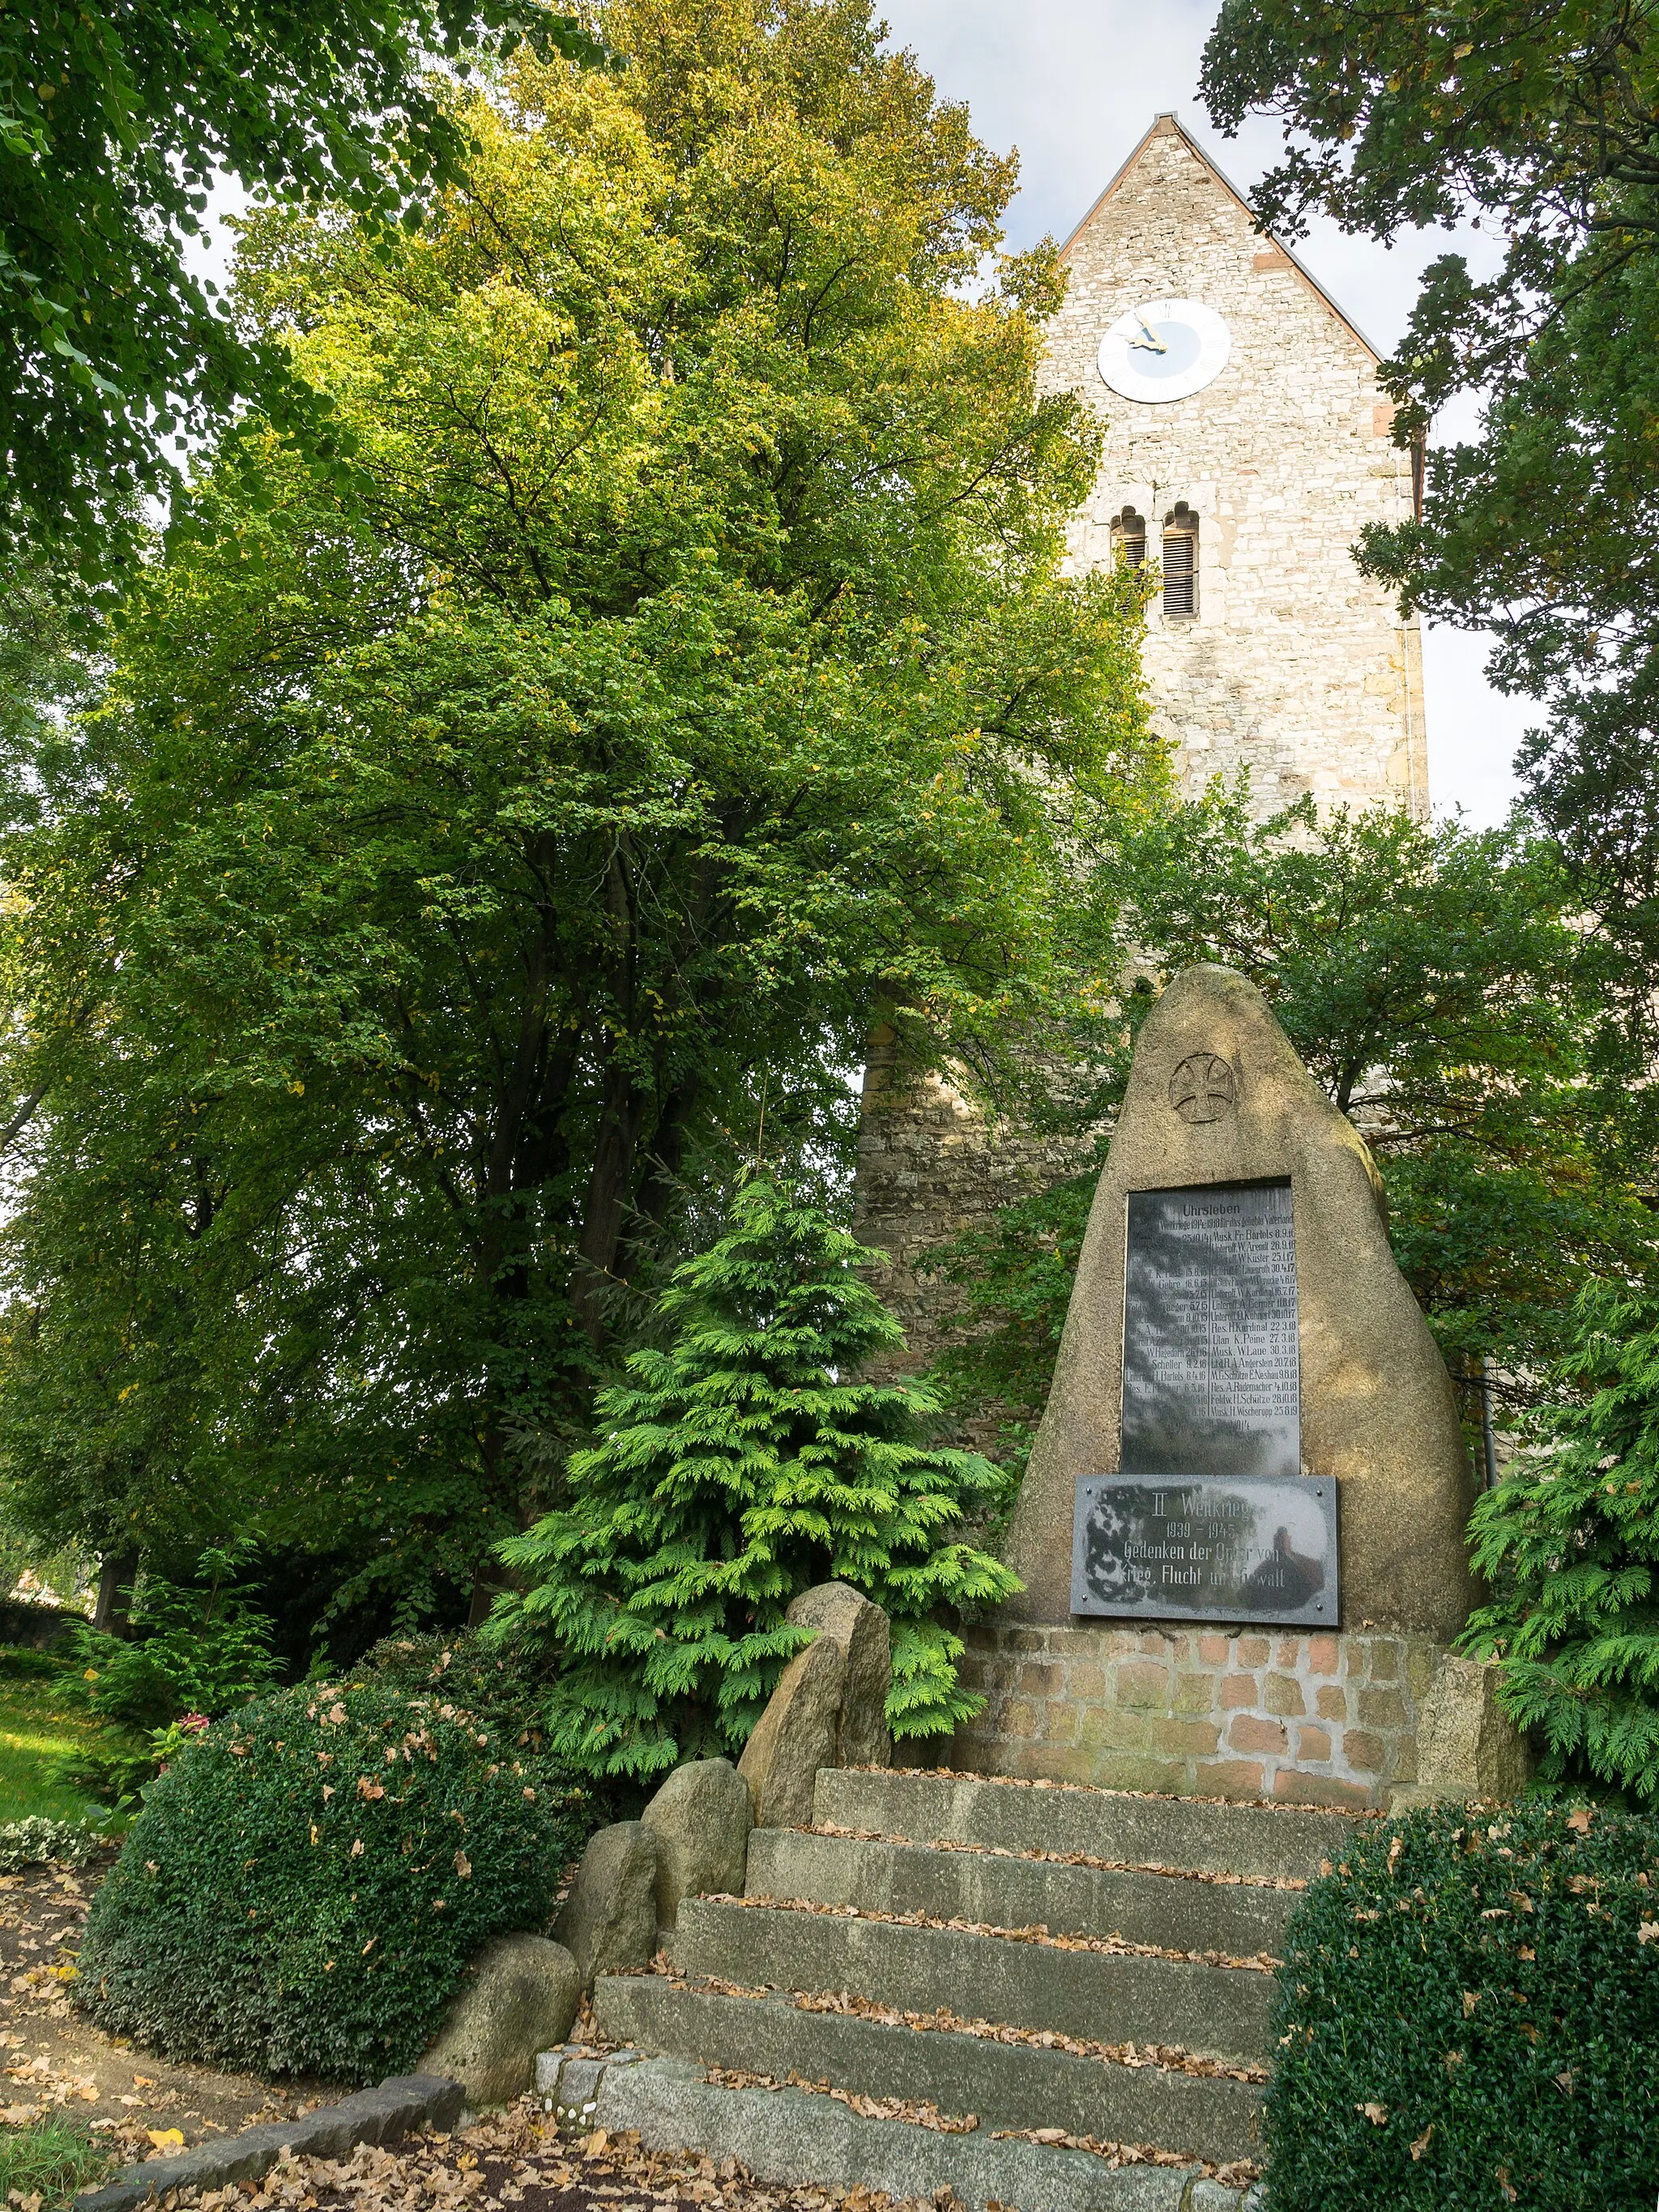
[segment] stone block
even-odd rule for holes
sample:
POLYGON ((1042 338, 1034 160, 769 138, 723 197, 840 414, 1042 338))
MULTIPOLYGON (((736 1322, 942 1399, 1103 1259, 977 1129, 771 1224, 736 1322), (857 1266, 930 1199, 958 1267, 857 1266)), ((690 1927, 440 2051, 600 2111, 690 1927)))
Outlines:
POLYGON ((836 1765, 838 1724, 848 1663, 841 1650, 829 1636, 822 1635, 790 1661, 744 1750, 738 1769, 754 1796, 756 1826, 810 1826, 814 1781, 818 1769, 836 1765))
POLYGON ((1031 1697, 1046 1699, 1060 1694, 1063 1686, 1062 1668, 1054 1661, 1026 1662, 1019 1667, 1016 1684, 1019 1691, 1031 1697))
POLYGON ((1284 1802, 1359 1810, 1371 1804, 1371 1792, 1362 1784, 1349 1782, 1335 1777, 1311 1775, 1290 1767, 1279 1769, 1273 1778, 1273 1796, 1284 1802))
POLYGON ((1282 1670, 1294 1672, 1299 1664, 1301 1656, 1301 1640, 1298 1636, 1279 1638, 1275 1650, 1274 1665, 1282 1670))
POLYGON ((1240 1759, 1220 1759, 1200 1764, 1194 1775, 1197 1794, 1236 1798, 1247 1801, 1259 1799, 1263 1794, 1264 1771, 1260 1762, 1240 1759))
POLYGON ((531 2087, 538 2052, 564 2041, 574 2020, 582 1987, 577 1962, 563 1946, 532 1935, 512 1935, 495 1939, 472 1961, 447 2018, 421 2063, 421 2073, 445 2076, 460 2082, 469 2106, 481 2107, 511 2102, 531 2087))
POLYGON ((1002 1723, 1007 1735, 1018 1738, 1035 1738, 1041 1731, 1041 1708, 1029 1699, 1017 1697, 1010 1701, 1002 1723))
POLYGON ((1229 1727, 1227 1740, 1231 1747, 1241 1752, 1283 1756, 1288 1749, 1286 1732, 1282 1723, 1242 1712, 1236 1716, 1229 1727))
POLYGON ((1339 1666, 1339 1639, 1334 1635, 1310 1636, 1307 1642, 1307 1670, 1310 1675, 1335 1675, 1339 1666))
POLYGON ((1395 1792, 1391 1802, 1398 1808, 1423 1802, 1471 1800, 1503 1801, 1518 1795, 1529 1778, 1531 1760, 1526 1741, 1497 1702, 1498 1671, 1494 1665, 1444 1654, 1419 1717, 1415 1778, 1395 1792))
POLYGON ((1223 1678, 1220 1685, 1219 1701, 1224 1710, 1232 1711, 1254 1708, 1261 1703, 1257 1678, 1248 1674, 1230 1674, 1223 1678))
POLYGON ((1340 1722, 1347 1719, 1347 1698, 1342 1688, 1333 1683, 1322 1683, 1317 1687, 1316 1705, 1316 1711, 1322 1720, 1340 1722))
POLYGON ((1166 1708, 1170 1699, 1170 1677, 1166 1668, 1142 1662, 1125 1662, 1117 1666, 1115 1691, 1119 1705, 1136 1707, 1166 1708))
POLYGON ((1255 1668, 1264 1666, 1269 1662, 1271 1648, 1268 1638, 1264 1636, 1254 1634, 1239 1636, 1236 1646, 1236 1662, 1240 1668, 1255 1668))
POLYGON ((1305 1723, 1296 1731, 1296 1756, 1299 1761, 1318 1763, 1328 1761, 1332 1756, 1331 1739, 1328 1730, 1311 1723, 1305 1723))
POLYGON ((1361 1729, 1350 1727, 1344 1730, 1342 1737, 1342 1754, 1346 1762, 1355 1771, 1381 1774, 1386 1759, 1386 1747, 1381 1738, 1361 1729))
POLYGON ((1201 1633, 1197 1639, 1200 1662, 1214 1668, 1225 1666, 1231 1656, 1231 1642, 1226 1636, 1216 1633, 1201 1633))
POLYGON ((1386 1686, 1380 1687, 1364 1687, 1358 1692, 1356 1702, 1356 1717, 1363 1726, 1372 1729, 1390 1732, 1401 1730, 1409 1723, 1404 1697, 1397 1687, 1386 1686))
POLYGON ((1154 1750, 1205 1757, 1212 1756, 1218 1748, 1219 1732, 1215 1722, 1157 1716, 1152 1721, 1151 1740, 1154 1750))
POLYGON ((799 1594, 792 1602, 785 1617, 790 1624, 814 1629, 836 1644, 846 1664, 834 1764, 845 1766, 885 1765, 890 1762, 891 1743, 885 1716, 891 1677, 890 1623, 884 1611, 849 1585, 831 1581, 799 1594))
POLYGON ((1105 1705, 1085 1710, 1081 1718, 1080 1739, 1083 1743, 1111 1750, 1140 1750, 1149 1745, 1152 1715, 1147 1710, 1127 1710, 1119 1706, 1105 1705))
POLYGON ((1263 1683, 1263 1703, 1267 1711, 1276 1715, 1294 1717, 1303 1715, 1305 1708, 1301 1685, 1291 1676, 1278 1673, 1267 1674, 1263 1683))
POLYGON ((1106 1686, 1104 1668, 1097 1662, 1073 1662, 1068 1669, 1067 1692, 1073 1697, 1080 1700, 1097 1699, 1104 1696, 1106 1686))
POLYGON ((1182 1674, 1177 1678, 1174 1704, 1175 1712, 1183 1715, 1206 1714, 1211 1711, 1215 1701, 1216 1682, 1212 1674, 1182 1674))
POLYGON ((657 1848, 656 1911, 659 1927, 674 1928, 682 1898, 706 1894, 740 1894, 744 1889, 748 1838, 754 1815, 753 1798, 746 1779, 725 1759, 684 1763, 670 1775, 642 1812, 641 1823, 651 1831, 657 1848))
POLYGON ((1395 1639, 1380 1637, 1373 1639, 1370 1656, 1370 1679, 1375 1683, 1388 1683, 1400 1680, 1402 1647, 1395 1639))
POLYGON ((598 1974, 647 1966, 657 1948, 657 1850, 654 1832, 642 1822, 632 1821, 601 1828, 590 1839, 568 1895, 554 1923, 551 1934, 575 1959, 583 1990, 590 1990, 598 1974))

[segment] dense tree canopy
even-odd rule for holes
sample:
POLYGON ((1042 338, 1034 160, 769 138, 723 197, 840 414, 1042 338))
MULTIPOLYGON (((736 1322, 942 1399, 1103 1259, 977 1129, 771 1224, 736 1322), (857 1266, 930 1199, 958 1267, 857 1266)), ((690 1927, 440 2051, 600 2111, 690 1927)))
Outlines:
POLYGON ((142 0, 121 7, 30 0, 0 12, 0 560, 27 544, 65 546, 94 579, 132 546, 135 493, 168 488, 185 434, 223 419, 240 394, 275 404, 327 454, 331 444, 278 350, 245 343, 189 260, 216 173, 278 192, 342 196, 363 212, 396 218, 463 165, 467 132, 428 67, 471 39, 496 48, 529 33, 543 46, 591 55, 596 51, 573 22, 531 0, 431 0, 414 9, 381 0, 255 0, 253 6, 142 0))
POLYGON ((769 1157, 842 1156, 868 1023, 886 1010, 917 1040, 984 1052, 1033 1015, 1064 1015, 1094 969, 1095 902, 1073 855, 1160 783, 1139 692, 1139 580, 1060 578, 1062 524, 1092 476, 1094 433, 1071 401, 1034 398, 1040 319, 1060 290, 1051 252, 1009 262, 984 297, 968 297, 1014 181, 904 55, 883 55, 862 5, 630 0, 604 27, 635 65, 620 76, 522 58, 495 98, 461 114, 478 148, 431 227, 393 243, 348 212, 269 212, 251 222, 240 276, 242 312, 328 397, 359 458, 343 495, 255 424, 204 472, 186 528, 132 592, 106 702, 83 726, 81 785, 4 854, 21 1030, 11 1055, 15 1091, 43 1099, 17 1152, 0 1394, 0 1465, 39 1525, 158 1548, 230 1515, 305 1542, 357 1544, 368 1578, 421 1595, 471 1574, 532 1506, 508 1431, 574 1432, 641 1285, 764 1134, 769 1157))
POLYGON ((1292 135, 1289 154, 1254 196, 1263 221, 1293 235, 1313 210, 1385 240, 1413 225, 1473 217, 1504 240, 1496 273, 1477 277, 1459 252, 1431 266, 1407 337, 1382 374, 1401 404, 1396 434, 1407 439, 1460 392, 1484 396, 1480 436, 1431 452, 1423 522, 1367 532, 1364 562, 1434 618, 1497 632, 1496 680, 1548 702, 1549 720, 1524 755, 1535 805, 1634 958, 1625 1004, 1638 1027, 1650 1025, 1652 976, 1659 971, 1659 600, 1651 524, 1659 459, 1659 26, 1648 0, 1483 0, 1427 9, 1378 0, 1225 0, 1206 55, 1203 86, 1212 115, 1229 131, 1253 107, 1283 116, 1292 135))

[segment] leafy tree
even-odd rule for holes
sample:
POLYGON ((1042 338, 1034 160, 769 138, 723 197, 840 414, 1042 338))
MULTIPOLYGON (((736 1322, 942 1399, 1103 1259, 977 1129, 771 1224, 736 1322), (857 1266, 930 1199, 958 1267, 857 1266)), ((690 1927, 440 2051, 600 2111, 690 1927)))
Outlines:
POLYGON ((82 785, 4 854, 21 1027, 11 1079, 41 1106, 19 1141, 0 1369, 0 1474, 43 1528, 162 1552, 255 1524, 273 1541, 357 1547, 364 1583, 430 1608, 537 1510, 507 1431, 580 1429, 631 1293, 712 1217, 763 1115, 774 1157, 848 1158, 855 1105, 844 1082, 878 1012, 899 1008, 921 1044, 996 1054, 1026 1020, 1075 1002, 1094 913, 1071 854, 1161 786, 1139 691, 1136 579, 1061 579, 1063 524, 1093 470, 1094 432, 1073 402, 1034 398, 1042 314, 1059 295, 1051 252, 1009 263, 985 297, 962 296, 995 240, 1013 177, 857 7, 636 4, 607 18, 607 38, 641 58, 623 77, 521 61, 499 102, 465 112, 479 150, 429 229, 397 243, 343 216, 266 215, 249 228, 241 297, 358 441, 370 491, 343 498, 256 424, 203 474, 186 532, 134 586, 105 706, 82 726, 82 785))
MULTIPOLYGON (((1266 822, 1252 822, 1243 787, 1170 811, 1123 837, 1113 861, 1125 927, 1147 969, 1127 1008, 1132 1030, 1161 979, 1194 961, 1217 961, 1246 974, 1263 989, 1300 1054, 1335 1104, 1355 1119, 1377 1156, 1389 1194, 1393 1249, 1455 1374, 1473 1376, 1488 1358, 1499 1395, 1521 1402, 1571 1339, 1571 1302, 1583 1279, 1642 1276, 1655 1262, 1641 1133, 1644 1071, 1607 1020, 1607 948, 1576 916, 1573 888, 1551 845, 1518 826, 1474 834, 1452 823, 1419 826, 1395 809, 1319 816, 1310 799, 1266 822)), ((945 1361, 952 1389, 1004 1404, 1026 1420, 1044 1398, 1093 1189, 1092 1174, 1029 1199, 942 1258, 965 1291, 964 1338, 945 1361)))
POLYGON ((338 198, 370 217, 417 220, 422 197, 463 173, 469 136, 429 63, 481 37, 487 52, 529 35, 541 46, 592 58, 597 51, 571 18, 508 0, 436 0, 413 11, 382 0, 289 0, 283 5, 183 7, 161 0, 118 8, 47 1, 0 15, 0 559, 29 544, 68 550, 94 583, 133 548, 135 495, 177 487, 168 453, 250 396, 307 430, 321 459, 331 453, 325 422, 290 375, 281 349, 245 340, 188 260, 216 173, 269 192, 338 198))
POLYGON ((1474 1564, 1492 1587, 1492 1601, 1472 1617, 1464 1643, 1476 1656, 1500 1662, 1499 1699, 1516 1720, 1540 1735, 1547 1748, 1540 1775, 1545 1783, 1588 1779, 1650 1806, 1659 1796, 1659 1608, 1655 1571, 1659 1565, 1659 1300, 1646 1285, 1632 1289, 1590 1285, 1574 1304, 1572 1342, 1551 1377, 1549 1396, 1529 1425, 1527 1450, 1503 1483, 1478 1503, 1472 1524, 1474 1564))
POLYGON ((1382 376, 1401 404, 1395 436, 1409 441, 1459 392, 1483 398, 1479 438, 1431 452, 1423 521, 1366 532, 1361 563, 1438 621, 1495 630, 1494 680, 1548 702, 1549 723, 1528 738, 1522 757, 1534 804, 1630 956, 1621 995, 1633 1028, 1651 1033, 1651 976, 1659 970, 1659 785, 1655 774, 1659 629, 1650 520, 1659 471, 1651 429, 1659 409, 1659 50, 1652 9, 1637 0, 1486 0, 1432 9, 1400 8, 1385 0, 1225 0, 1205 57, 1203 87, 1212 115, 1230 131, 1252 106, 1282 116, 1294 136, 1285 159, 1254 194, 1261 220, 1293 235, 1314 210, 1385 240, 1415 225, 1473 217, 1504 240, 1497 273, 1478 279, 1457 252, 1431 265, 1407 336, 1382 376))
POLYGON ((960 1539, 963 1517, 995 1499, 1000 1479, 988 1461, 927 1441, 937 1401, 918 1384, 856 1380, 872 1358, 901 1345, 903 1334, 857 1271, 875 1258, 813 1206, 757 1173, 734 1200, 732 1228, 708 1252, 679 1267, 660 1304, 672 1340, 630 1357, 628 1381, 599 1395, 600 1442, 568 1462, 568 1498, 502 1553, 529 1589, 500 1601, 495 1632, 515 1631, 556 1659, 547 1708, 553 1754, 590 1771, 652 1776, 687 1758, 739 1749, 789 1656, 811 1638, 783 1618, 793 1596, 826 1578, 848 1582, 884 1607, 894 1623, 894 1678, 887 1711, 896 1737, 946 1734, 984 1704, 957 1684, 954 1666, 963 1648, 947 1616, 957 1607, 997 1601, 1019 1587, 1008 1569, 960 1539))

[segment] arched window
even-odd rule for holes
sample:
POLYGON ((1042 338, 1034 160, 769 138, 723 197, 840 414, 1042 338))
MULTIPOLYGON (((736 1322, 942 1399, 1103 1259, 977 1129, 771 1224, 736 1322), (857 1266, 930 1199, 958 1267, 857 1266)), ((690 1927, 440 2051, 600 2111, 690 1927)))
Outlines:
POLYGON ((1113 550, 1130 568, 1139 568, 1146 559, 1146 523, 1131 505, 1126 505, 1120 514, 1112 518, 1110 526, 1113 550))
POLYGON ((1198 613, 1198 518, 1186 501, 1180 501, 1164 520, 1163 539, 1163 611, 1166 617, 1194 617, 1198 613))

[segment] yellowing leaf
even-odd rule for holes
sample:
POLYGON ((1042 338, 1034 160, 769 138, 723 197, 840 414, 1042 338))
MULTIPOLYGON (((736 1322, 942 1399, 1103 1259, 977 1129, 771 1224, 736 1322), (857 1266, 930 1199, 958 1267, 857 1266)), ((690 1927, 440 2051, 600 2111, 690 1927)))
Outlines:
POLYGON ((181 2130, 172 2129, 148 2130, 149 2139, 157 2150, 183 2149, 185 2139, 181 2130))

